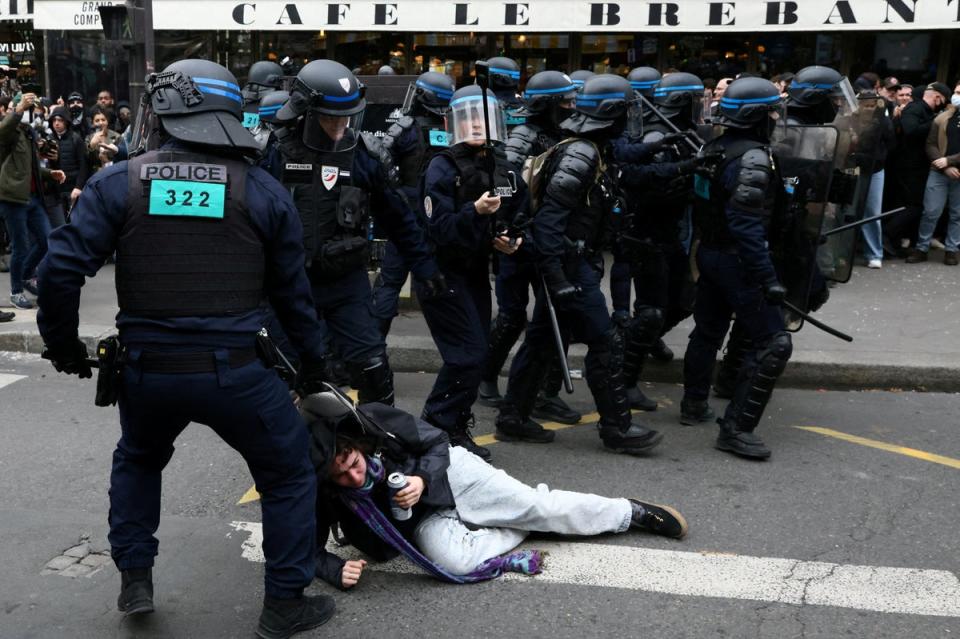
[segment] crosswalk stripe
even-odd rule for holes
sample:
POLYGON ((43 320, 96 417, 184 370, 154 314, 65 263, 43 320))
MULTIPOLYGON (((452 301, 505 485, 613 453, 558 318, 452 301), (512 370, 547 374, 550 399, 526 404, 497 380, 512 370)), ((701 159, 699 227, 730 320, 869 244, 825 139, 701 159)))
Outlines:
POLYGON ((796 426, 798 429, 869 447, 899 454, 950 467, 956 469, 960 469, 960 459, 957 459, 920 450, 853 435, 832 429, 813 426, 796 426))
POLYGON ((16 382, 26 378, 26 376, 22 375, 11 374, 5 373, 0 373, 0 388, 3 388, 12 384, 16 382))
MULTIPOLYGON (((565 542, 528 543, 523 546, 538 548, 548 553, 542 574, 533 577, 536 581, 579 586, 608 587, 676 595, 736 599, 795 605, 827 606, 888 613, 950 617, 960 617, 960 581, 954 573, 942 570, 845 564, 771 557, 759 557, 708 551, 678 551, 600 544, 565 542)), ((235 521, 229 525, 236 531, 249 534, 241 545, 241 555, 250 561, 263 562, 261 523, 235 521)), ((413 565, 401 557, 388 562, 369 564, 368 570, 399 573, 419 573, 413 565)), ((330 543, 327 549, 345 559, 355 559, 363 557, 353 547, 339 548, 330 543)), ((509 573, 505 581, 527 580, 532 578, 509 573)))

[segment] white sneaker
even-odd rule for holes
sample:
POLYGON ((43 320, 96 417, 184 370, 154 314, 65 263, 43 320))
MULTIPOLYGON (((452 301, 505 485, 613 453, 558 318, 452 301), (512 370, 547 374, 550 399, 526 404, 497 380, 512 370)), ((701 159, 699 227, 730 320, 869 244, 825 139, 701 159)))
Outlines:
POLYGON ((880 269, 882 266, 882 261, 879 259, 872 259, 867 262, 867 267, 871 269, 880 269))
POLYGON ((930 247, 934 249, 941 250, 945 248, 944 244, 936 238, 932 238, 930 242, 930 247))

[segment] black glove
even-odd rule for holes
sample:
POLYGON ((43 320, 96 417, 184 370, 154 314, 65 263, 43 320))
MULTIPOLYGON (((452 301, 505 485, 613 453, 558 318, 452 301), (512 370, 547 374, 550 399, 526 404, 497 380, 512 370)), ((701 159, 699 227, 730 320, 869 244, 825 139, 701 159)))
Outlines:
POLYGON ((678 162, 678 173, 681 175, 688 175, 702 169, 711 169, 721 162, 724 158, 724 154, 719 152, 709 152, 707 153, 701 153, 691 158, 678 162))
POLYGON ((87 346, 77 337, 74 341, 60 345, 45 345, 41 357, 50 361, 58 372, 77 375, 81 378, 92 378, 92 370, 87 360, 88 356, 87 346))
POLYGON ((331 380, 331 376, 329 368, 329 361, 326 357, 318 359, 304 359, 301 363, 298 373, 296 387, 298 394, 304 397, 315 393, 326 391, 326 387, 322 384, 331 380))
POLYGON ((683 132, 673 132, 666 134, 658 140, 649 143, 649 149, 651 153, 657 153, 665 147, 674 145, 680 142, 684 139, 685 135, 683 132))
POLYGON ((438 299, 453 295, 454 291, 449 286, 443 274, 439 271, 435 271, 429 278, 418 280, 422 287, 419 295, 422 301, 438 299))
POLYGON ((575 298, 582 291, 579 287, 572 284, 567 280, 565 274, 562 269, 558 267, 544 270, 544 280, 551 298, 555 305, 561 305, 575 298))
POLYGON ((828 287, 825 285, 817 290, 811 292, 808 302, 808 310, 811 312, 815 312, 821 308, 828 300, 830 296, 830 292, 828 287))
POLYGON ((776 280, 764 284, 764 295, 766 300, 769 304, 778 306, 782 304, 785 299, 788 290, 776 280))

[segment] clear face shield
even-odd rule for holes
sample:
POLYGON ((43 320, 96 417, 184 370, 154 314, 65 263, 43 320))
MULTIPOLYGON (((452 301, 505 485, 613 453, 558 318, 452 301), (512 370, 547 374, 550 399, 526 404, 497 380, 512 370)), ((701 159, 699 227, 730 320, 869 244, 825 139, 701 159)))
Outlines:
POLYGON ((132 157, 157 147, 159 143, 151 139, 158 137, 159 121, 153 113, 149 93, 142 98, 131 128, 131 139, 129 147, 129 155, 132 157))
POLYGON ((348 116, 330 115, 311 109, 303 116, 303 141, 306 146, 314 151, 327 152, 338 152, 347 151, 356 146, 363 117, 363 112, 348 116))
POLYGON ((850 83, 848 78, 843 78, 836 86, 831 94, 830 98, 837 110, 837 118, 846 117, 858 112, 859 108, 859 102, 855 91, 850 83))
POLYGON ((414 104, 416 93, 417 95, 417 87, 415 82, 410 82, 402 104, 401 109, 404 114, 409 114, 414 104))
POLYGON ((644 130, 643 114, 644 116, 643 104, 639 96, 629 104, 627 110, 627 114, 625 134, 631 138, 638 138, 643 136, 644 130))
POLYGON ((453 100, 445 117, 447 130, 451 145, 466 143, 476 147, 486 143, 487 130, 489 126, 490 141, 505 142, 507 137, 504 115, 492 93, 488 93, 487 100, 487 128, 484 124, 484 112, 483 99, 481 95, 470 95, 453 100))

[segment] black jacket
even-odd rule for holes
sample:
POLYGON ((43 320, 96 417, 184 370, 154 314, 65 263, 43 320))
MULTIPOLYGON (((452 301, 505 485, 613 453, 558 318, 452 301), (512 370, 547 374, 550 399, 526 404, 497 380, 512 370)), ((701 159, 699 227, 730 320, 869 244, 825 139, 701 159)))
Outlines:
POLYGON ((59 152, 58 159, 50 162, 49 168, 63 170, 66 175, 66 179, 60 187, 60 192, 68 194, 75 188, 82 189, 88 179, 90 170, 88 161, 86 145, 81 135, 70 127, 62 135, 54 134, 58 142, 59 152))
MULTIPOLYGON (((338 434, 347 435, 381 456, 386 474, 401 472, 409 477, 415 475, 423 478, 425 489, 420 501, 413 509, 413 517, 405 522, 395 522, 397 529, 409 539, 422 517, 436 509, 454 507, 454 499, 446 474, 449 463, 449 440, 446 433, 399 409, 376 403, 361 405, 358 409, 366 419, 363 427, 350 415, 334 420, 319 416, 309 396, 301 408, 310 430, 312 445, 311 455, 318 474, 316 575, 337 588, 341 588, 341 572, 345 561, 325 550, 330 531, 337 522, 351 544, 376 560, 386 560, 396 555, 395 551, 385 544, 337 498, 337 488, 328 481, 328 471, 334 457, 335 439, 338 434)), ((389 500, 384 484, 374 487, 373 498, 379 509, 389 514, 389 500)))
POLYGON ((926 139, 933 122, 935 115, 934 111, 922 99, 907 105, 901 113, 897 129, 898 137, 896 166, 901 169, 921 171, 925 173, 929 170, 930 162, 925 152, 926 139))

